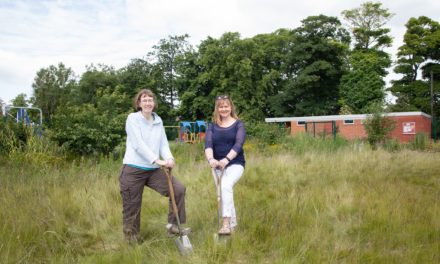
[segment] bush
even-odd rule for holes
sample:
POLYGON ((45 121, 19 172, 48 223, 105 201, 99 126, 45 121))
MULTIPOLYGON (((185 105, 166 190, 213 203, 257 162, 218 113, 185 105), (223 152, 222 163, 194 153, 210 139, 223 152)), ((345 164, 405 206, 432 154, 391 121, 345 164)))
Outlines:
POLYGON ((259 122, 255 123, 248 123, 245 125, 246 127, 247 136, 251 139, 257 139, 261 144, 272 145, 282 142, 282 140, 288 135, 289 129, 283 128, 276 124, 270 124, 259 122))
POLYGON ((107 111, 102 111, 90 104, 85 104, 81 106, 70 106, 66 107, 55 115, 53 119, 53 139, 61 145, 65 147, 70 151, 76 154, 85 155, 92 154, 96 155, 101 154, 108 155, 124 140, 125 134, 125 122, 127 115, 126 113, 114 113, 107 111))
POLYGON ((370 116, 365 120, 364 127, 366 131, 367 135, 367 140, 374 150, 376 149, 378 144, 384 143, 387 138, 389 134, 395 127, 395 121, 389 118, 383 116, 383 114, 377 111, 370 116))
POLYGON ((28 139, 33 132, 33 128, 25 125, 21 123, 17 123, 10 120, 4 119, 0 121, 0 154, 4 155, 8 155, 11 151, 15 150, 19 150, 23 148, 27 143, 28 139))

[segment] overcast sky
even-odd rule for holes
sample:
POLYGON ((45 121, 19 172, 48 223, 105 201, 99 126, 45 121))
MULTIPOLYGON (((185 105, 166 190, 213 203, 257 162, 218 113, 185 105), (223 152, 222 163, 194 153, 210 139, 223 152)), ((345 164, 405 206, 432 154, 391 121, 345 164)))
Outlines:
MULTIPOLYGON (((341 18, 341 11, 359 7, 365 1, 351 0, 308 0, 304 1, 286 0, 128 0, 93 0, 88 1, 76 0, 43 1, 37 0, 0 0, 0 99, 8 103, 20 93, 26 93, 29 99, 32 95, 32 84, 38 70, 62 62, 68 67, 72 68, 78 77, 84 71, 86 65, 102 63, 119 68, 127 65, 131 59, 144 57, 158 41, 172 35, 190 34, 189 41, 196 46, 208 36, 217 38, 226 32, 239 32, 243 38, 263 33, 270 33, 280 28, 292 29, 300 26, 302 20, 309 16, 322 14, 341 18)), ((440 22, 440 0, 382 0, 383 6, 395 14, 388 25, 394 38, 394 45, 388 51, 395 55, 397 48, 401 45, 406 23, 409 18, 423 15, 440 22)))

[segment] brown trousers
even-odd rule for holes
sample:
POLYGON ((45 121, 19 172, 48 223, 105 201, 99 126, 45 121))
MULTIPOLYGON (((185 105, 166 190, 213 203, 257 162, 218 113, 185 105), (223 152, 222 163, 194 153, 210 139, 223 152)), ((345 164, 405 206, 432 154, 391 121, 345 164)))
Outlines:
MULTIPOLYGON (((120 189, 123 205, 123 231, 126 236, 133 235, 138 235, 140 230, 140 217, 142 201, 142 196, 145 185, 164 196, 169 197, 169 189, 165 173, 162 169, 159 169, 148 171, 135 168, 125 165, 124 164, 120 176, 120 189)), ((180 221, 182 224, 186 222, 185 203, 185 197, 186 187, 181 184, 173 175, 172 180, 180 221)), ((172 209, 171 199, 169 199, 169 204, 168 223, 177 224, 177 220, 172 209)))

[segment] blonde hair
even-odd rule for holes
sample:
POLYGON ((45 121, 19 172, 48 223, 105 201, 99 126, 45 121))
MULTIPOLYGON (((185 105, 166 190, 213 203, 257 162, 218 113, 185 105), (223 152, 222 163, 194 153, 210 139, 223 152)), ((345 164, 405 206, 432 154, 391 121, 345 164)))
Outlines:
POLYGON ((149 89, 141 89, 134 98, 133 102, 135 110, 139 111, 143 108, 140 107, 140 101, 143 95, 145 95, 149 97, 152 97, 154 101, 154 110, 157 109, 158 105, 158 103, 155 94, 149 89))
POLYGON ((212 118, 212 122, 215 124, 219 124, 221 121, 221 117, 219 113, 219 108, 223 103, 227 103, 230 105, 231 109, 231 117, 237 119, 239 119, 236 112, 235 107, 232 101, 229 96, 217 96, 215 102, 215 107, 212 118))

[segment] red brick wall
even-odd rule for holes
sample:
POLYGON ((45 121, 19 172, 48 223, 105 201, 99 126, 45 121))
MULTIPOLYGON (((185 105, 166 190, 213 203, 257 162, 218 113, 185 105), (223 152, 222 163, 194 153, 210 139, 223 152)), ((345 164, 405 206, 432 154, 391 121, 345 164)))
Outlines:
POLYGON ((364 138, 368 135, 366 133, 361 119, 353 119, 354 123, 352 124, 344 124, 344 120, 338 120, 336 121, 337 129, 338 134, 343 136, 348 139, 363 138, 364 138))
POLYGON ((299 132, 305 132, 305 125, 298 126, 297 121, 292 121, 291 124, 291 134, 293 135, 299 132))
POLYGON ((414 140, 416 132, 417 133, 424 133, 428 135, 429 138, 431 135, 431 119, 421 115, 418 116, 402 116, 392 117, 392 119, 396 121, 396 126, 394 130, 392 131, 391 136, 393 138, 398 138, 400 142, 404 142, 406 143, 410 141, 414 140), (406 122, 415 122, 415 133, 413 134, 404 134, 403 131, 403 123, 406 122))

